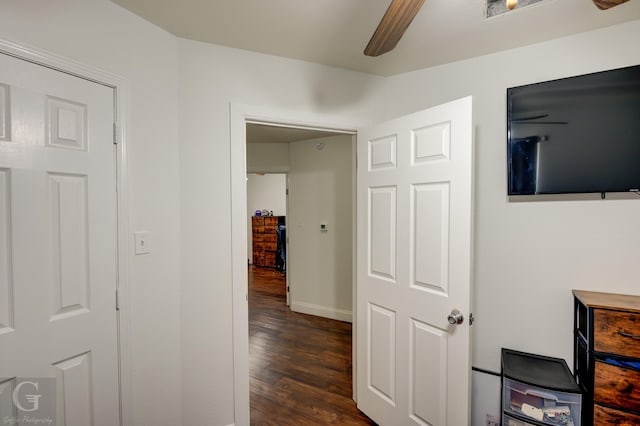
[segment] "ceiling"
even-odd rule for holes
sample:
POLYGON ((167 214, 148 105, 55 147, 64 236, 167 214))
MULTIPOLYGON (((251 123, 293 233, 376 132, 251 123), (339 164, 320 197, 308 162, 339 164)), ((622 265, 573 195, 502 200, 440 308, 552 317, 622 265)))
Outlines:
POLYGON ((427 0, 394 51, 376 58, 368 57, 362 53, 391 0, 118 0, 111 0, 132 12, 180 37, 279 56, 298 59, 373 74, 388 76, 491 53, 633 20, 640 19, 640 0, 633 0, 606 11, 601 11, 589 0, 545 0, 489 19, 485 18, 486 0, 427 0))

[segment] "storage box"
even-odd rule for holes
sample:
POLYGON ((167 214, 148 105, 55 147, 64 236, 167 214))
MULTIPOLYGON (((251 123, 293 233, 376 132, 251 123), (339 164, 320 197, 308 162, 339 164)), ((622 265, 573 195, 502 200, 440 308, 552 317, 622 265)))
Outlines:
POLYGON ((547 425, 580 426, 581 422, 582 394, 564 360, 505 349, 503 349, 502 358, 502 385, 503 395, 502 400, 503 424, 516 426, 525 425, 547 425))
POLYGON ((505 426, 536 426, 532 423, 529 423, 522 420, 516 419, 504 413, 503 418, 502 425, 505 426))
POLYGON ((581 394, 562 392, 535 386, 511 379, 505 378, 503 386, 504 392, 504 398, 503 405, 505 413, 516 415, 522 418, 530 418, 546 424, 552 425, 575 426, 580 425, 581 399, 581 394))

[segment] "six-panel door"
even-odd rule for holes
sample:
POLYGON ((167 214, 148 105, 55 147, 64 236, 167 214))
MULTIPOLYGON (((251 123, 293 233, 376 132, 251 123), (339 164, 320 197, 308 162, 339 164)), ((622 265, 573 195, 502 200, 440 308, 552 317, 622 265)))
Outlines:
POLYGON ((0 53, 0 408, 4 419, 39 419, 38 415, 54 416, 59 426, 119 425, 118 356, 115 300, 116 278, 116 190, 114 149, 112 138, 114 114, 113 89, 0 53))
POLYGON ((471 267, 472 160, 471 98, 466 98, 397 119, 358 132, 357 317, 357 406, 380 425, 463 425, 469 422, 470 346, 469 322, 471 267), (448 316, 453 310, 461 311, 466 320, 460 325, 449 325, 448 316))

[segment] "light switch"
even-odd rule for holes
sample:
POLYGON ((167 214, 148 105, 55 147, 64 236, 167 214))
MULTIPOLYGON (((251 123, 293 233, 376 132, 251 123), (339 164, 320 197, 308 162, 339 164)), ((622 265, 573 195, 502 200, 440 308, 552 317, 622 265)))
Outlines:
POLYGON ((151 252, 149 245, 149 231, 139 231, 134 233, 135 247, 135 254, 138 255, 147 254, 151 252))

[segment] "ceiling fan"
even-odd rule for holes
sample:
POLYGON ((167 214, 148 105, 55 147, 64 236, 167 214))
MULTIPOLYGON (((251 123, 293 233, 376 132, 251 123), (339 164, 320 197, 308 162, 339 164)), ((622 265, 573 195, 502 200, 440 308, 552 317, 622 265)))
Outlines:
MULTIPOLYGON (((393 50, 425 2, 425 0, 392 0, 389 6, 364 50, 364 54, 368 56, 376 57, 393 50)), ((628 1, 629 0, 593 0, 593 2, 599 9, 603 10, 608 9, 628 1)), ((518 0, 505 0, 508 9, 516 8, 518 0)))
POLYGON ((593 0, 593 2, 599 9, 604 10, 608 9, 623 3, 627 2, 629 0, 593 0))
POLYGON ((392 0, 389 6, 365 49, 364 55, 376 57, 388 52, 395 48, 395 47, 426 0, 392 0))

